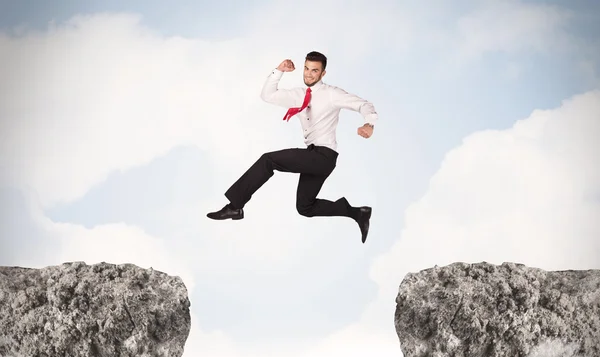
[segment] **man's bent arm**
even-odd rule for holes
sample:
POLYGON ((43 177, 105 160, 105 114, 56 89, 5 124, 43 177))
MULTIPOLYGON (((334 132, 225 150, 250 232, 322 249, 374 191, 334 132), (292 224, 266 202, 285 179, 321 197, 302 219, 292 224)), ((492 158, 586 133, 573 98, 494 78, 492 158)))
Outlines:
POLYGON ((284 72, 277 69, 274 69, 270 75, 267 78, 263 86, 261 93, 261 99, 268 103, 288 108, 293 107, 295 103, 290 89, 279 89, 278 86, 280 80, 284 72))
POLYGON ((372 103, 356 95, 351 94, 340 88, 335 88, 331 95, 331 101, 333 106, 337 108, 353 110, 361 114, 365 120, 365 124, 369 123, 373 125, 378 121, 378 115, 372 103))

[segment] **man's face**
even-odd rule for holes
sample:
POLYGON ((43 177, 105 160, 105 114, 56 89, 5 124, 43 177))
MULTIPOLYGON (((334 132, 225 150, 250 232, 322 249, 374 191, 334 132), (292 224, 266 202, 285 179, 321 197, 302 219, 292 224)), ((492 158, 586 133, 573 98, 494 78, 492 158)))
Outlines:
POLYGON ((304 82, 308 87, 312 86, 320 80, 325 75, 326 71, 322 70, 322 66, 321 62, 305 61, 304 74, 304 82))

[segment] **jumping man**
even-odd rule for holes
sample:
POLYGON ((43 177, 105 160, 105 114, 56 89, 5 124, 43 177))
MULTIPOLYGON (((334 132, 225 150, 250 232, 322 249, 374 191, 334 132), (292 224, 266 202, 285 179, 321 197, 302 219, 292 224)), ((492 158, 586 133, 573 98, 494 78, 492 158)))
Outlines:
POLYGON ((295 115, 300 122, 307 148, 291 148, 265 153, 226 191, 225 195, 229 202, 219 211, 208 213, 207 217, 217 220, 245 218, 243 208, 257 190, 274 175, 274 170, 300 174, 297 190, 296 207, 299 214, 306 217, 325 216, 341 216, 351 218, 357 222, 361 231, 363 244, 366 240, 372 208, 367 206, 354 207, 343 197, 334 202, 317 197, 326 179, 335 168, 338 157, 336 135, 340 109, 347 109, 361 113, 365 123, 357 129, 357 134, 365 138, 371 137, 378 117, 373 104, 340 88, 323 83, 322 79, 326 72, 327 59, 323 54, 313 51, 306 55, 304 69, 304 82, 306 88, 279 89, 278 84, 284 72, 292 72, 295 68, 294 63, 288 59, 284 60, 267 78, 261 93, 261 98, 266 102, 289 109, 283 119, 288 120, 295 115))

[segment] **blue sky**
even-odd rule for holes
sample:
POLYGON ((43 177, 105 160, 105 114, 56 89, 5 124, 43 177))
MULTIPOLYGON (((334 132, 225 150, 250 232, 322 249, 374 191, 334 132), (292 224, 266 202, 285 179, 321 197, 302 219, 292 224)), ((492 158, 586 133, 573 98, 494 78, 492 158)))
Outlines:
MULTIPOLYGON (((1 265, 46 266, 70 260, 128 262, 182 276, 190 290, 194 325, 185 355, 243 356, 268 355, 319 356, 367 350, 375 344, 381 357, 400 353, 392 325, 395 291, 405 273, 455 261, 517 261, 548 269, 598 269, 598 202, 600 176, 592 154, 598 147, 598 91, 600 87, 600 43, 592 34, 600 32, 600 5, 592 1, 564 2, 479 1, 439 2, 429 7, 408 2, 354 2, 351 8, 341 1, 293 3, 261 2, 141 2, 0 2, 0 42, 1 114, 0 179, 1 265), (337 167, 320 194, 333 199, 346 195, 352 205, 373 205, 374 213, 368 243, 362 246, 357 225, 347 219, 303 218, 295 212, 296 175, 277 174, 252 198, 243 221, 213 222, 204 215, 225 204, 223 193, 264 151, 303 146, 298 123, 281 121, 284 111, 260 101, 259 92, 267 73, 287 57, 299 66, 307 52, 321 49, 330 59, 324 81, 373 101, 381 119, 368 141, 355 134, 362 121, 358 113, 342 111, 338 128, 339 158, 337 167)), ((299 71, 284 75, 281 86, 302 85, 299 71)))

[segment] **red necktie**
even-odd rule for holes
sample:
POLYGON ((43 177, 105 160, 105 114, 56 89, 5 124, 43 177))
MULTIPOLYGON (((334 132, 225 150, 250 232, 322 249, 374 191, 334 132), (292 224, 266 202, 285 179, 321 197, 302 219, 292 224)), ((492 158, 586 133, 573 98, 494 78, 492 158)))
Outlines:
POLYGON ((283 119, 285 122, 285 120, 289 121, 290 118, 296 114, 300 112, 306 108, 311 98, 311 88, 307 88, 306 93, 302 107, 298 108, 299 107, 291 108, 289 109, 283 119))

